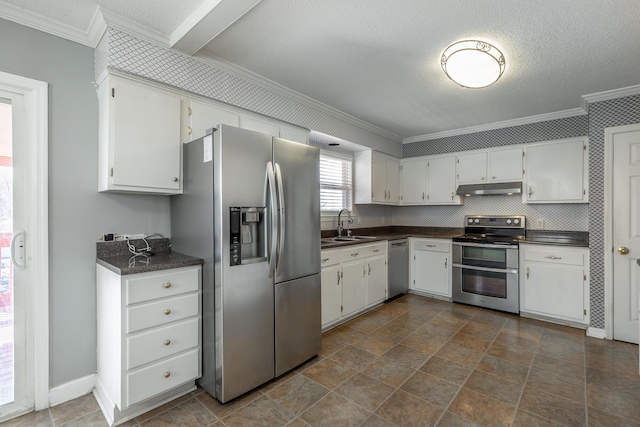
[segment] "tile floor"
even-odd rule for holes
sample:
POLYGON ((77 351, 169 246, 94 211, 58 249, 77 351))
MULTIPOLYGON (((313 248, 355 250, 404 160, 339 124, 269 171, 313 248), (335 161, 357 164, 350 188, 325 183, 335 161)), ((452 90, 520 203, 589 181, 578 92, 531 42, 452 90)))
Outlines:
MULTIPOLYGON (((588 426, 640 426, 640 377, 638 373, 638 345, 587 338, 584 331, 488 310, 411 295, 406 295, 325 334, 320 356, 282 377, 225 405, 220 405, 206 392, 199 390, 128 422, 125 426, 332 426, 588 426)), ((93 395, 89 395, 61 405, 7 422, 3 426, 106 426, 93 395)))

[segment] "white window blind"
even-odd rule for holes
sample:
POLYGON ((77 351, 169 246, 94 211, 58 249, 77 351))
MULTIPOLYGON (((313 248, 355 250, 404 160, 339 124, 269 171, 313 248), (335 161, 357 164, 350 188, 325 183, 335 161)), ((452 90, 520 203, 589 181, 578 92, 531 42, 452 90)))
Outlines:
POLYGON ((332 212, 337 212, 343 209, 352 209, 352 158, 345 156, 340 156, 330 153, 322 152, 320 156, 320 191, 321 211, 325 213, 332 212))

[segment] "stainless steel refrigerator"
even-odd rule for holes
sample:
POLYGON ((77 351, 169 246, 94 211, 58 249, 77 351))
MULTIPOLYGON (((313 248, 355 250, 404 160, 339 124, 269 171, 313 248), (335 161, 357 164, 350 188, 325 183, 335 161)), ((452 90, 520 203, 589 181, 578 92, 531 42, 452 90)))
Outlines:
POLYGON ((201 386, 219 401, 224 403, 292 369, 317 354, 321 346, 319 152, 317 148, 255 132, 220 124, 212 134, 184 145, 183 195, 171 196, 171 220, 172 250, 203 258, 203 353, 201 386))

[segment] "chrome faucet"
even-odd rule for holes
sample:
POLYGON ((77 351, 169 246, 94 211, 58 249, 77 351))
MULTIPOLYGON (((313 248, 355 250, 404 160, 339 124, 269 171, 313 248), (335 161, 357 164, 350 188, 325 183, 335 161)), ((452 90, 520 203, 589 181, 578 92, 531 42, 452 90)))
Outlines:
MULTIPOLYGON (((350 211, 347 209, 343 209, 339 212, 338 217, 338 225, 337 229, 338 237, 342 237, 341 236, 343 230, 341 218, 342 213, 346 211, 348 215, 347 223, 350 224, 354 221, 352 220, 350 211)), ((348 224, 347 230, 347 236, 350 236, 351 232, 349 225, 348 224)))

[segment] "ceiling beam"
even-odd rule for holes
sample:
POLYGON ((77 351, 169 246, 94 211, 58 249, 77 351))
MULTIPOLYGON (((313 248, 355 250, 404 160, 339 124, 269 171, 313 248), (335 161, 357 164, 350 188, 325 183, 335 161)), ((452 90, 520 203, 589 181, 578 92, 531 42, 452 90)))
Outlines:
POLYGON ((191 14, 170 36, 170 47, 189 55, 193 55, 214 38, 222 32, 262 0, 205 0, 202 5, 191 14))

